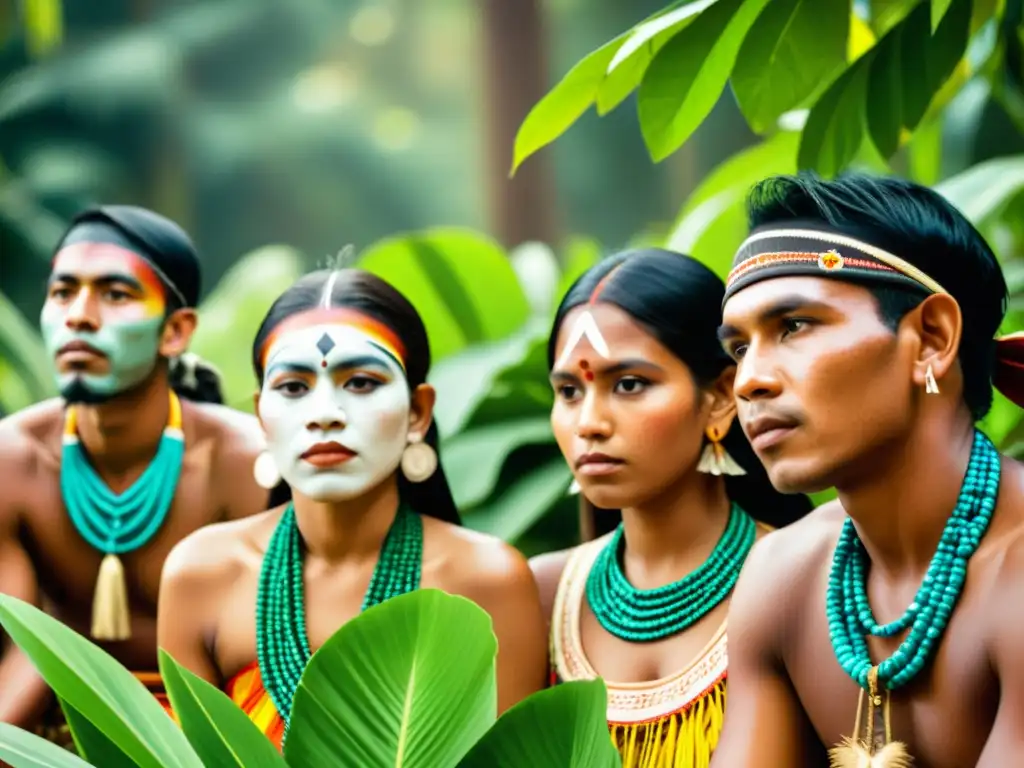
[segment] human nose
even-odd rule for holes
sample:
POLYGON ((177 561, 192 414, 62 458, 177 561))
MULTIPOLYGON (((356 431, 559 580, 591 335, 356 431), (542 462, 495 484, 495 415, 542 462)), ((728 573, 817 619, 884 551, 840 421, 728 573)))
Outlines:
POLYGON ((331 388, 321 381, 313 390, 309 396, 313 398, 312 409, 312 417, 307 424, 307 428, 311 431, 322 431, 343 430, 347 425, 347 416, 341 407, 331 388))
POLYGON ((79 289, 69 304, 65 316, 65 325, 72 330, 96 330, 99 326, 99 322, 94 299, 91 291, 87 289, 79 289))
POLYGON ((739 400, 750 401, 775 397, 779 394, 781 387, 776 364, 769 355, 759 350, 756 345, 751 344, 738 362, 734 385, 734 395, 739 400))
POLYGON ((598 392, 592 390, 584 396, 581 406, 576 431, 577 436, 585 440, 591 440, 607 438, 610 434, 612 427, 610 417, 603 399, 598 392))

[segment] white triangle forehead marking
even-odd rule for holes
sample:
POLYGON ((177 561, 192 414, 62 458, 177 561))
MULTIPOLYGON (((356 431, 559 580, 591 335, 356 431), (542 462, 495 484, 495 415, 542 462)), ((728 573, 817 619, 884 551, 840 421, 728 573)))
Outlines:
POLYGON ((571 356, 573 351, 583 338, 587 339, 598 354, 606 359, 610 357, 609 347, 600 330, 594 317, 589 310, 585 310, 577 319, 572 328, 561 356, 555 366, 561 368, 565 366, 571 356))

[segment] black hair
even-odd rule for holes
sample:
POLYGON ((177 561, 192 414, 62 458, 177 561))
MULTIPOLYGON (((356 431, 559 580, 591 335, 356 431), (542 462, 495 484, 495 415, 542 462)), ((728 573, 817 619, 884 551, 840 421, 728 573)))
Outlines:
MULTIPOLYGON (((426 382, 431 360, 429 344, 426 329, 417 311, 404 295, 376 275, 358 269, 318 270, 301 278, 283 293, 271 306, 254 339, 252 363, 258 381, 262 384, 264 372, 262 362, 263 348, 274 329, 292 315, 321 307, 329 283, 334 279, 328 301, 330 307, 356 310, 384 324, 399 337, 406 349, 405 368, 407 383, 411 390, 426 382)), ((460 517, 440 461, 440 455, 437 468, 430 478, 420 483, 411 483, 399 471, 398 476, 400 497, 416 512, 460 525, 460 517)), ((433 420, 423 441, 439 453, 437 424, 433 420)), ((283 497, 275 492, 272 496, 283 497)))
MULTIPOLYGON (((774 176, 755 185, 747 198, 748 218, 751 229, 801 220, 823 222, 839 233, 849 235, 889 251, 909 263, 942 285, 960 305, 963 321, 962 339, 958 353, 963 373, 963 398, 975 421, 984 418, 991 406, 996 334, 1007 309, 1007 284, 995 255, 979 231, 951 203, 932 189, 903 179, 847 173, 834 180, 824 180, 809 171, 792 176, 774 176)), ((904 316, 926 298, 929 292, 862 282, 878 302, 879 317, 894 331, 904 316)))
MULTIPOLYGON (((735 364, 722 348, 717 336, 725 285, 711 270, 690 257, 660 249, 644 249, 623 252, 601 261, 574 282, 558 307, 548 343, 548 365, 553 367, 559 331, 566 315, 574 308, 589 302, 600 284, 598 301, 616 306, 626 312, 688 367, 698 386, 703 388, 713 384, 725 370, 735 364)), ((812 505, 807 496, 782 494, 773 487, 763 466, 757 458, 742 432, 737 419, 721 442, 731 456, 747 471, 746 475, 724 477, 729 497, 758 520, 776 527, 787 525, 810 511, 812 505)), ((584 540, 610 531, 622 517, 619 511, 598 509, 580 495, 581 530, 584 540)))

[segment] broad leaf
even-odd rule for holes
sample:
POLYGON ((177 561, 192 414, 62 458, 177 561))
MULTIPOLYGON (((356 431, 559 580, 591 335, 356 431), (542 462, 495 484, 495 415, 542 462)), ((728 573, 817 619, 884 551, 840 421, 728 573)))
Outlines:
POLYGON ((955 0, 930 0, 930 26, 932 33, 937 30, 954 1, 955 0))
POLYGON ((846 0, 775 0, 764 7, 741 46, 731 78, 731 84, 740 108, 752 129, 760 134, 773 128, 780 115, 799 106, 842 71, 846 64, 847 41, 850 31, 850 3, 846 0))
POLYGON ((668 156, 684 143, 716 104, 727 82, 742 42, 767 0, 720 0, 707 8, 661 49, 650 64, 639 91, 639 114, 643 136, 652 159, 657 162, 668 156))
POLYGON ((966 48, 972 0, 954 0, 953 8, 933 36, 929 27, 928 6, 923 3, 886 35, 876 48, 869 76, 870 97, 867 102, 867 121, 873 141, 883 158, 891 156, 899 146, 904 131, 913 131, 924 116, 934 96, 956 68, 966 48))
POLYGON ((572 479, 570 471, 563 457, 559 455, 519 478, 487 504, 464 515, 464 521, 467 527, 493 535, 513 543, 532 528, 567 492, 572 479))
POLYGON ((205 765, 221 768, 285 768, 287 764, 273 744, 235 703, 222 692, 180 665, 170 655, 160 650, 160 670, 175 714, 187 738, 205 765))
POLYGON ((9 367, 11 379, 16 378, 21 386, 17 389, 0 388, 0 401, 9 413, 56 394, 51 365, 39 334, 7 297, 0 293, 0 357, 9 367))
POLYGON ((498 423, 470 429, 459 434, 444 444, 444 468, 450 479, 451 490, 457 507, 461 508, 474 506, 485 500, 493 491, 506 460, 512 452, 523 446, 533 444, 550 444, 553 440, 550 421, 547 415, 541 414, 538 418, 498 423))
POLYGON ((972 223, 979 224, 1000 211, 1024 190, 1024 156, 1019 155, 993 159, 971 167, 965 171, 938 184, 934 189, 953 203, 972 223))
POLYGON ((41 737, 7 723, 0 723, 0 760, 14 768, 89 768, 92 764, 86 762, 69 751, 41 737))
POLYGON ((941 118, 934 118, 918 128, 908 144, 908 155, 909 175, 915 182, 927 186, 932 186, 938 183, 941 177, 942 161, 942 131, 943 123, 941 118))
POLYGON ((870 0, 870 22, 871 28, 877 37, 881 37, 904 20, 914 9, 920 5, 922 0, 870 0))
POLYGON ((684 207, 669 238, 667 247, 698 259, 724 279, 731 267, 733 256, 747 234, 745 202, 750 188, 760 180, 774 175, 795 173, 797 169, 796 156, 801 134, 786 131, 778 133, 754 146, 745 149, 731 156, 714 169, 694 191, 684 207))
POLYGON ((272 304, 303 272, 302 258, 295 250, 282 246, 267 246, 244 256, 229 269, 198 310, 200 320, 190 349, 219 370, 226 404, 249 413, 253 411, 253 394, 257 387, 252 368, 252 343, 263 320, 272 304))
POLYGON ((295 696, 284 754, 290 765, 348 768, 445 768, 456 765, 495 721, 497 705, 496 662, 497 643, 488 614, 471 601, 429 588, 398 596, 369 609, 337 631, 311 658, 295 696))
MULTIPOLYGON (((492 393, 494 380, 504 370, 519 363, 529 352, 538 337, 547 337, 547 323, 539 318, 528 322, 519 331, 499 341, 471 346, 433 365, 428 379, 438 392, 433 414, 442 438, 450 438, 463 429, 477 406, 492 393)), ((507 386, 503 394, 508 394, 507 386)))
POLYGON ((874 48, 860 58, 841 75, 816 102, 809 115, 802 134, 798 157, 798 167, 815 169, 825 177, 833 176, 843 170, 858 151, 863 141, 864 131, 864 113, 867 95, 867 85, 870 63, 876 52, 874 48))
POLYGON ((563 274, 560 281, 557 301, 560 302, 576 280, 601 260, 602 253, 600 244, 591 238, 575 237, 570 240, 565 249, 563 274))
POLYGON ((427 328, 433 360, 439 360, 470 345, 502 339, 520 327, 530 315, 529 303, 503 250, 492 240, 470 230, 439 228, 384 239, 367 249, 359 260, 358 266, 382 277, 402 293, 417 309, 427 328))
POLYGON ((604 681, 598 679, 586 681, 571 681, 536 693, 507 710, 459 764, 459 768, 577 768, 621 768, 621 759, 609 736, 606 721, 607 695, 604 681))
POLYGON ((94 765, 104 768, 137 768, 136 762, 117 745, 106 736, 81 713, 65 701, 59 701, 80 756, 94 765))
POLYGON ((561 81, 534 106, 518 129, 515 139, 512 173, 530 156, 559 137, 581 116, 593 105, 610 63, 616 52, 629 34, 625 33, 610 41, 581 60, 563 77, 561 81))
POLYGON ((56 695, 80 713, 87 714, 90 722, 137 763, 140 768, 202 768, 202 764, 177 726, 143 684, 108 654, 85 638, 33 606, 10 596, 0 594, 0 623, 11 638, 28 656, 56 695))

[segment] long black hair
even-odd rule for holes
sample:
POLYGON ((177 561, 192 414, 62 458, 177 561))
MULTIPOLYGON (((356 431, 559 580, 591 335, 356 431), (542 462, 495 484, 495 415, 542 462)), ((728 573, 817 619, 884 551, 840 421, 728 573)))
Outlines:
MULTIPOLYGON (((384 324, 399 337, 406 349, 406 377, 411 391, 425 382, 431 362, 429 344, 426 329, 416 309, 400 292, 380 278, 366 271, 356 269, 319 270, 302 277, 282 294, 270 308, 255 337, 252 362, 257 379, 262 385, 264 372, 261 358, 264 345, 275 328, 290 316, 325 305, 324 293, 333 277, 330 294, 326 301, 331 308, 349 308, 360 312, 384 324)), ((440 459, 437 468, 431 477, 421 483, 411 483, 399 471, 398 476, 400 497, 416 512, 456 524, 462 523, 441 464, 440 459)), ((437 424, 433 420, 423 441, 439 453, 437 424)), ((277 488, 271 498, 284 498, 284 492, 277 488)))
MULTIPOLYGON (((587 271, 573 283, 558 307, 549 339, 548 350, 548 368, 553 367, 559 331, 566 315, 576 307, 589 302, 598 290, 598 302, 614 305, 627 313, 689 368, 698 386, 707 388, 733 363, 721 347, 717 336, 725 285, 711 270, 692 258, 662 249, 644 249, 626 251, 605 259, 587 271)), ((729 497, 755 518, 777 528, 791 523, 811 510, 812 504, 805 495, 781 494, 773 486, 735 419, 722 444, 733 458, 747 471, 746 475, 724 477, 729 497)), ((621 511, 597 509, 581 494, 580 499, 580 525, 583 539, 590 539, 612 530, 621 519, 621 511)))

